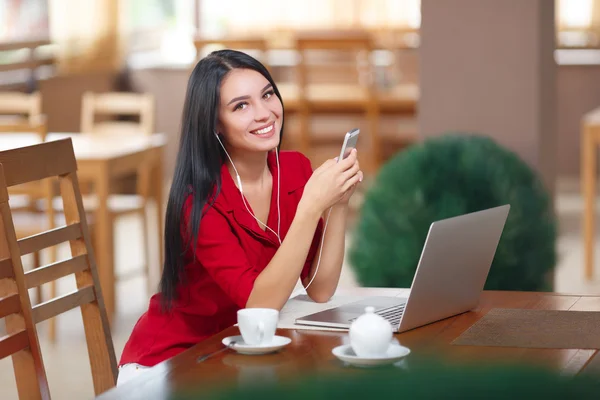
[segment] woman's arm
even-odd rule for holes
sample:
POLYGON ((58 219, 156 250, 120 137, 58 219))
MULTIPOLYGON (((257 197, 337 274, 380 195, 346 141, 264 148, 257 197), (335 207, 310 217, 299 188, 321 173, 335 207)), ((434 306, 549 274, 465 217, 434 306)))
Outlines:
POLYGON ((254 281, 254 285, 247 302, 246 307, 261 307, 281 309, 288 299, 296 284, 308 254, 320 216, 321 211, 312 207, 303 207, 299 206, 293 221, 280 247, 270 262, 254 281))
MULTIPOLYGON (((348 203, 343 203, 332 206, 325 232, 325 237, 321 239, 310 269, 310 273, 303 281, 305 288, 310 282, 310 286, 306 290, 311 299, 317 302, 326 302, 332 297, 336 290, 339 280, 343 263, 345 251, 345 242, 346 222, 348 214, 348 203), (319 262, 319 254, 322 255, 319 262)), ((327 217, 327 211, 324 216, 325 221, 327 217)))
POLYGON ((336 289, 339 278, 344 251, 344 238, 346 211, 347 207, 338 204, 346 204, 352 189, 363 176, 360 172, 355 149, 350 156, 339 162, 330 159, 314 171, 306 184, 292 224, 275 256, 256 279, 247 302, 247 307, 267 307, 281 309, 287 301, 295 286, 305 264, 322 213, 332 207, 325 240, 331 240, 326 247, 331 247, 324 256, 328 265, 325 269, 325 275, 318 283, 316 289, 307 293, 316 301, 326 301, 336 289))

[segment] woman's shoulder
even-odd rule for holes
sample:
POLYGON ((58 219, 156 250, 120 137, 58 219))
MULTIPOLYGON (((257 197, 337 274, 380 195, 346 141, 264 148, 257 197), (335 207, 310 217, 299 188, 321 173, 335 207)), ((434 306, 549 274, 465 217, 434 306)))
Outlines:
MULTIPOLYGON (((225 205, 225 201, 222 195, 222 188, 217 188, 216 184, 206 199, 203 203, 202 210, 202 216, 208 213, 223 213, 223 208, 227 208, 225 205)), ((191 189, 186 192, 185 197, 183 209, 184 214, 186 218, 189 218, 193 207, 195 192, 191 189)))

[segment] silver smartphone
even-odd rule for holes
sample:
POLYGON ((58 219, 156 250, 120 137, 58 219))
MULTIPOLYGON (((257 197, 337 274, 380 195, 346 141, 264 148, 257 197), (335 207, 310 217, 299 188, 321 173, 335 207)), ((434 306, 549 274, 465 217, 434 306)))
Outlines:
POLYGON ((338 162, 348 156, 353 148, 356 148, 358 138, 360 131, 358 128, 355 128, 346 133, 338 161, 338 162))

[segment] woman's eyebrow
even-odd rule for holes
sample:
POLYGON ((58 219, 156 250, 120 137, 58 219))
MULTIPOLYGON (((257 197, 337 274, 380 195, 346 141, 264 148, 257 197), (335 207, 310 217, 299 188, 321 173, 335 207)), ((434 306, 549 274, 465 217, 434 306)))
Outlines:
MULTIPOLYGON (((227 105, 229 105, 237 101, 242 100, 248 99, 251 97, 248 95, 243 95, 245 96, 240 96, 232 99, 227 105)), ((272 87, 272 85, 273 84, 269 83, 260 91, 263 92, 269 88, 270 87, 272 87)))

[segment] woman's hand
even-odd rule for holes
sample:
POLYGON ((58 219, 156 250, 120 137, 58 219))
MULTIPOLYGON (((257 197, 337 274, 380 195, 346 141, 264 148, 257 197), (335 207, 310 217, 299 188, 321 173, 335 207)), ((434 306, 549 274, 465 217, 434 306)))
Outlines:
POLYGON ((362 178, 362 173, 357 158, 357 154, 354 148, 349 156, 339 162, 335 159, 328 160, 315 170, 305 186, 302 198, 298 207, 308 209, 320 214, 327 209, 341 201, 348 201, 356 185, 362 178))
POLYGON ((363 178, 363 173, 360 169, 359 163, 357 158, 356 162, 356 166, 359 170, 358 175, 359 173, 359 178, 358 182, 352 185, 344 194, 337 204, 342 205, 348 205, 350 199, 354 193, 356 188, 357 187, 359 182, 362 182, 363 178))

